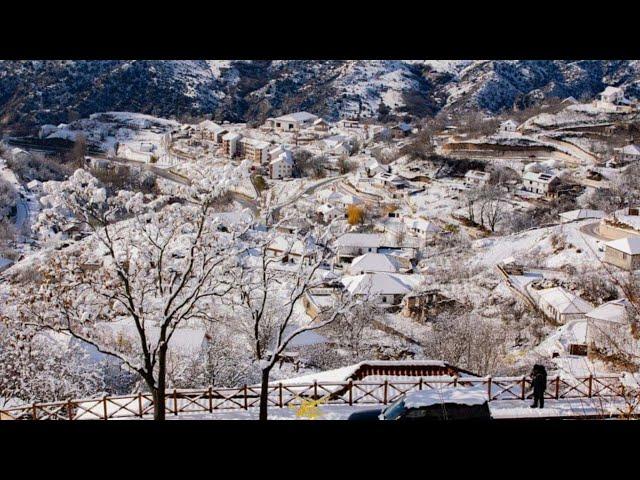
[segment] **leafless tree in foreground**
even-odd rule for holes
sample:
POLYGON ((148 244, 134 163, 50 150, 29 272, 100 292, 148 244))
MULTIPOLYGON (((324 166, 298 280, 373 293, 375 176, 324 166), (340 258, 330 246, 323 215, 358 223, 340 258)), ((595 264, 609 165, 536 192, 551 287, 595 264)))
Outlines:
POLYGON ((312 318, 302 312, 305 297, 314 289, 326 286, 326 282, 322 277, 320 267, 325 264, 329 256, 329 250, 318 241, 307 251, 296 251, 301 254, 294 265, 286 261, 293 256, 295 245, 310 244, 313 238, 309 235, 299 243, 290 245, 287 251, 275 255, 269 252, 270 239, 255 246, 255 255, 242 257, 231 273, 231 281, 234 291, 232 306, 245 336, 249 339, 253 346, 253 353, 261 371, 261 388, 259 410, 259 420, 268 420, 268 391, 271 371, 293 340, 301 334, 320 329, 331 324, 350 310, 354 302, 348 297, 336 298, 333 305, 321 308, 312 318))
POLYGON ((65 333, 96 348, 99 352, 117 359, 141 376, 152 393, 155 420, 165 419, 165 394, 167 374, 167 357, 172 338, 178 327, 184 323, 209 320, 213 312, 211 306, 212 298, 225 295, 229 290, 222 277, 227 260, 238 253, 234 250, 240 233, 220 233, 209 212, 211 197, 200 196, 201 203, 171 204, 155 212, 140 202, 142 195, 125 194, 107 200, 92 176, 75 172, 84 182, 77 182, 67 197, 75 218, 93 232, 92 236, 72 251, 62 251, 58 257, 40 267, 40 282, 16 285, 14 289, 15 314, 24 324, 65 333), (129 220, 114 222, 123 209, 129 210, 129 220))

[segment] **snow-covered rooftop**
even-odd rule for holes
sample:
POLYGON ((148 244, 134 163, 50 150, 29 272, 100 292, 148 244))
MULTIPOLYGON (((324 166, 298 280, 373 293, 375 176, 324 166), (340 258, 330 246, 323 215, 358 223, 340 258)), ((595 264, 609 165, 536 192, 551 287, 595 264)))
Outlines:
POLYGON ((351 294, 370 295, 403 295, 412 292, 412 285, 403 281, 403 275, 395 275, 387 273, 365 273, 354 276, 347 276, 343 277, 342 282, 351 294))
POLYGON ((601 95, 618 95, 623 93, 623 91, 620 87, 607 86, 603 92, 601 92, 601 95))
POLYGON ((266 149, 270 147, 270 143, 268 142, 255 139, 251 138, 243 138, 242 143, 250 145, 257 149, 262 149, 260 150, 266 149))
POLYGON ((214 122, 210 120, 205 120, 199 124, 197 125, 201 128, 216 133, 221 132, 226 130, 225 128, 214 122))
POLYGON ((554 173, 542 172, 535 172, 527 171, 522 176, 523 180, 528 180, 540 183, 549 183, 558 177, 554 173))
POLYGON ((640 155, 640 147, 634 144, 630 144, 622 148, 616 149, 624 154, 629 155, 640 155))
POLYGON ((228 141, 237 140, 241 138, 243 136, 235 132, 229 132, 222 137, 222 139, 228 141))
POLYGON ((607 248, 612 248, 619 251, 632 255, 640 254, 640 237, 635 236, 632 236, 610 241, 605 244, 607 248))
POLYGON ((268 245, 268 249, 284 252, 288 252, 295 255, 303 255, 309 249, 305 249, 305 246, 302 240, 290 237, 278 236, 268 245))
POLYGON ((589 303, 562 287, 555 287, 546 289, 540 291, 540 297, 548 304, 555 308, 560 314, 573 314, 586 313, 593 310, 593 306, 589 303))
POLYGON ((465 173, 465 178, 471 179, 482 180, 482 181, 487 180, 490 178, 490 174, 488 172, 484 172, 475 170, 470 170, 465 173))
POLYGON ((302 112, 298 112, 285 115, 276 118, 276 120, 284 121, 297 122, 303 122, 315 120, 319 118, 315 115, 304 111, 302 112))
POLYGON ((348 233, 343 235, 336 240, 336 245, 344 247, 354 247, 377 248, 382 244, 382 236, 378 234, 354 233, 348 233))
POLYGON ((418 408, 447 403, 461 404, 466 405, 482 405, 488 401, 487 389, 483 387, 449 387, 443 388, 427 389, 408 393, 404 400, 405 408, 418 408))
MULTIPOLYGON (((440 367, 444 368, 448 366, 445 362, 438 360, 369 360, 336 369, 328 370, 304 375, 279 381, 284 385, 301 384, 311 383, 315 381, 320 383, 341 382, 348 381, 362 366, 378 366, 382 367, 393 366, 440 367)), ((437 378, 447 378, 442 375, 437 378)), ((363 378, 366 382, 367 377, 363 378)), ((393 377, 391 374, 387 377, 393 377)))
POLYGON ((626 317, 627 309, 631 307, 630 302, 624 298, 619 299, 604 303, 590 312, 586 314, 586 317, 596 320, 617 323, 627 323, 626 317))
POLYGON ((409 228, 418 230, 418 231, 430 233, 439 233, 441 230, 437 225, 430 221, 420 218, 408 217, 404 217, 403 221, 409 228))
POLYGON ((367 253, 354 259, 349 269, 350 273, 357 274, 375 272, 381 272, 396 273, 399 269, 398 261, 393 257, 388 255, 377 253, 367 253))
POLYGON ((588 218, 603 218, 607 215, 603 210, 580 209, 575 210, 568 211, 560 214, 561 219, 567 221, 571 221, 583 219, 588 218))

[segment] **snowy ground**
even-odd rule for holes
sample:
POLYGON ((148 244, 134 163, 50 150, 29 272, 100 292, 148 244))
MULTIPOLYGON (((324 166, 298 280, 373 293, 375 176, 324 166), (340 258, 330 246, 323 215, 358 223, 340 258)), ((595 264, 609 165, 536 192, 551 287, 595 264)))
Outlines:
MULTIPOLYGON (((531 418, 538 419, 547 418, 593 416, 605 416, 620 414, 620 410, 624 408, 624 404, 622 400, 595 398, 591 399, 545 400, 545 409, 530 409, 530 401, 512 400, 493 401, 489 403, 491 413, 494 418, 499 419, 531 418)), ((201 413, 173 415, 168 415, 167 419, 184 420, 258 420, 258 408, 251 408, 247 410, 237 410, 217 411, 213 413, 201 413)), ((317 420, 347 420, 352 413, 375 409, 386 408, 382 405, 363 405, 359 406, 337 405, 319 406, 317 420)), ((269 408, 269 420, 311 420, 306 417, 297 415, 298 407, 289 408, 269 408)))
POLYGON ((544 259, 544 266, 551 268, 558 268, 566 264, 571 264, 575 266, 592 264, 602 258, 603 253, 598 250, 598 241, 594 238, 581 232, 580 227, 594 222, 592 218, 581 221, 535 229, 511 235, 476 240, 472 246, 477 253, 473 260, 474 263, 490 266, 497 264, 512 256, 517 260, 524 255, 537 255, 539 259, 544 259), (574 248, 569 247, 555 252, 550 240, 554 234, 566 237, 567 242, 571 244, 574 248))

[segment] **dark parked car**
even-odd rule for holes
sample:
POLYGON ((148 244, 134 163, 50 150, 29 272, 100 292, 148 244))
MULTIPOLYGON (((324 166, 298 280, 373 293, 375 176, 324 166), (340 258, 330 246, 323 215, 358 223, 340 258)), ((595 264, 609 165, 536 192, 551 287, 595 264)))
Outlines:
POLYGON ((372 420, 419 420, 423 421, 442 420, 487 420, 491 419, 485 388, 467 387, 429 389, 406 394, 384 409, 374 409, 354 413, 349 416, 349 420, 363 421, 372 420))

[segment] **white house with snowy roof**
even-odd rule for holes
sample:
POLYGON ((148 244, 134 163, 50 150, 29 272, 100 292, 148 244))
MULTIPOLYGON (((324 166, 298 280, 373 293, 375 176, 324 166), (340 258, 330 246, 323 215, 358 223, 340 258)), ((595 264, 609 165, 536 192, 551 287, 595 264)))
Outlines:
POLYGON ((553 287, 540 290, 528 289, 532 296, 537 299, 538 305, 544 314, 558 322, 563 324, 570 320, 583 319, 585 314, 593 310, 593 305, 574 294, 563 287, 553 287))
POLYGON ((617 105, 623 103, 625 99, 624 95, 624 91, 619 87, 607 86, 598 96, 600 102, 609 105, 617 105))
POLYGON ((118 144, 116 154, 118 157, 144 163, 152 163, 158 160, 159 156, 155 151, 155 145, 143 142, 140 142, 132 144, 122 143, 118 144))
POLYGON ((335 243, 337 250, 337 256, 340 263, 346 262, 350 263, 353 258, 367 253, 377 253, 383 242, 383 236, 378 234, 358 233, 346 233, 337 239, 335 243))
POLYGON ((316 193, 315 197, 319 200, 332 205, 340 207, 344 209, 351 205, 358 205, 363 203, 360 198, 350 194, 347 194, 335 191, 334 189, 325 189, 316 193))
POLYGON ((345 214, 344 210, 333 205, 326 203, 316 209, 316 213, 321 217, 323 221, 328 223, 340 218, 344 218, 345 214))
POLYGON ((297 112, 278 117, 267 119, 266 125, 272 129, 284 132, 291 132, 298 131, 304 128, 311 127, 319 117, 313 114, 306 112, 297 112))
POLYGON ((556 188, 560 183, 558 176, 552 172, 538 172, 526 171, 522 177, 523 189, 526 191, 539 194, 550 195, 554 193, 556 188))
POLYGON ((368 159, 364 164, 364 169, 367 176, 371 177, 379 173, 390 173, 391 169, 390 170, 390 165, 384 165, 379 163, 377 159, 373 158, 368 159))
POLYGON ((290 151, 285 151, 273 159, 269 163, 269 171, 271 179, 278 179, 291 178, 293 174, 294 162, 293 157, 290 151))
POLYGON ((476 170, 470 170, 465 173, 465 177, 464 184, 470 186, 476 186, 480 187, 485 185, 489 182, 490 178, 490 172, 484 172, 476 170))
POLYGON ((601 210, 583 209, 577 209, 564 212, 559 214, 560 221, 564 223, 580 220, 591 218, 597 219, 601 219, 605 217, 606 213, 601 210))
POLYGON ((614 157, 615 161, 619 164, 623 164, 640 160, 640 147, 634 144, 630 144, 620 148, 614 148, 614 157))
POLYGON ((281 259, 283 263, 299 263, 302 261, 309 263, 314 253, 313 246, 293 236, 280 235, 274 238, 265 249, 265 255, 271 257, 276 257, 281 259))
POLYGON ((500 123, 499 130, 501 132, 505 132, 510 133, 515 132, 518 126, 518 123, 511 119, 509 119, 500 123))
POLYGON ((410 232, 420 237, 425 238, 438 234, 442 231, 437 225, 430 221, 422 218, 416 217, 403 217, 402 220, 405 225, 410 232))
POLYGON ((586 338, 589 346, 605 353, 619 353, 620 348, 627 349, 637 348, 630 330, 630 319, 634 317, 636 313, 635 309, 631 303, 625 298, 621 298, 603 304, 586 314, 587 324, 586 338))
POLYGON ((640 237, 633 235, 631 236, 607 242, 605 245, 605 252, 604 261, 608 263, 630 271, 640 268, 640 237))
POLYGON ((205 139, 210 140, 218 144, 222 142, 222 136, 229 132, 226 128, 210 120, 206 120, 197 125, 201 138, 205 139))
POLYGON ((412 292, 415 287, 415 282, 410 282, 411 275, 402 275, 383 272, 373 272, 371 273, 365 273, 353 276, 346 276, 342 278, 342 283, 350 294, 357 297, 363 297, 370 301, 382 305, 396 305, 400 304, 404 296, 412 292))
POLYGON ((401 265, 397 258, 390 255, 375 253, 367 253, 354 259, 348 269, 349 273, 352 275, 357 275, 365 273, 373 273, 377 272, 390 273, 398 273, 401 269, 401 265))
POLYGON ((224 153, 227 157, 234 157, 240 153, 239 143, 242 138, 242 135, 236 132, 228 132, 221 137, 222 145, 224 153))

